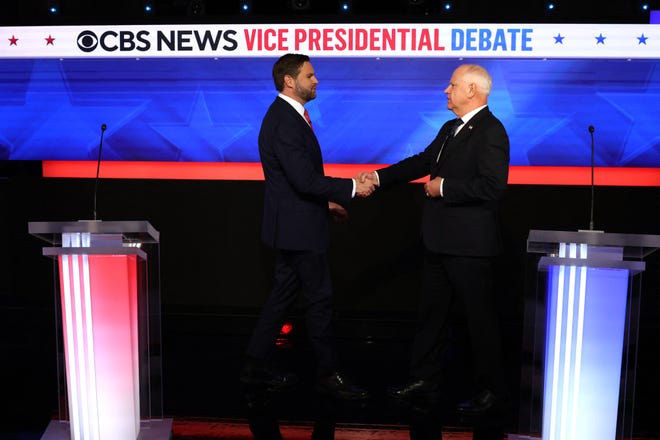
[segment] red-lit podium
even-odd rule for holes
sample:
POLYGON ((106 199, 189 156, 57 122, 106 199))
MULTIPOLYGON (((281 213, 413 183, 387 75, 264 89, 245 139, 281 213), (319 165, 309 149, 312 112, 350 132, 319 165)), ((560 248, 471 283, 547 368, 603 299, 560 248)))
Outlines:
POLYGON ((147 221, 78 221, 74 222, 29 222, 29 233, 52 245, 43 249, 43 254, 54 258, 57 262, 56 303, 60 309, 58 327, 59 380, 60 398, 59 418, 50 423, 42 439, 103 440, 170 439, 172 421, 162 417, 162 389, 160 349, 159 234, 147 221))

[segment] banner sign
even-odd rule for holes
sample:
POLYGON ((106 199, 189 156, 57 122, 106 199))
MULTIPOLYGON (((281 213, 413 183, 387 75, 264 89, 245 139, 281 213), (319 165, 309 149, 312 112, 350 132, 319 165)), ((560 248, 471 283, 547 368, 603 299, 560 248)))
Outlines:
POLYGON ((288 52, 298 52, 318 57, 460 57, 483 58, 660 58, 660 27, 655 25, 581 24, 350 24, 162 25, 82 26, 0 27, 0 58, 141 57, 273 57, 288 52))
POLYGON ((342 167, 339 172, 395 162, 423 150, 433 139, 444 122, 456 116, 448 109, 444 91, 453 72, 460 63, 479 63, 490 72, 494 82, 488 105, 505 126, 509 136, 512 177, 516 183, 554 183, 558 175, 564 185, 590 181, 590 172, 572 179, 574 169, 587 169, 594 158, 599 185, 605 169, 614 173, 606 184, 660 186, 660 25, 557 24, 396 24, 262 24, 0 27, 0 160, 85 161, 95 164, 102 150, 102 159, 131 167, 131 173, 116 176, 154 175, 163 178, 163 169, 174 178, 216 175, 260 179, 257 140, 262 117, 277 93, 270 75, 274 61, 285 52, 309 54, 319 81, 317 98, 307 104, 323 153, 324 162, 342 167))

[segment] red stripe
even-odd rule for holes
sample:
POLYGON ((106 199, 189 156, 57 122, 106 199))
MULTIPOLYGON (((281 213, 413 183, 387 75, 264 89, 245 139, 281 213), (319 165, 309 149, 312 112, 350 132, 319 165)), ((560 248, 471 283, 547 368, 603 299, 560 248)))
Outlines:
MULTIPOLYGON (((263 174, 260 163, 192 162, 103 161, 99 172, 101 178, 213 180, 263 180, 263 174)), ((510 166, 509 184, 546 185, 591 185, 591 169, 587 167, 517 166, 510 166)), ((600 186, 660 186, 660 168, 596 167, 594 171, 594 184, 600 186)), ((43 161, 43 176, 58 178, 95 178, 97 163, 93 161, 43 161)), ((338 177, 352 177, 362 171, 372 170, 385 166, 377 164, 325 164, 326 175, 338 177)))

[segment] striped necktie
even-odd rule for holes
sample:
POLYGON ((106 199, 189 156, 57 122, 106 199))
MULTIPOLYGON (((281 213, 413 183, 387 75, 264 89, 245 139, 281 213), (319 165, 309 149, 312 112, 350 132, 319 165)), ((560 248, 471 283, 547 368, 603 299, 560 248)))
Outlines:
POLYGON ((304 109, 304 117, 312 130, 313 130, 313 128, 311 120, 308 113, 307 109, 304 109))

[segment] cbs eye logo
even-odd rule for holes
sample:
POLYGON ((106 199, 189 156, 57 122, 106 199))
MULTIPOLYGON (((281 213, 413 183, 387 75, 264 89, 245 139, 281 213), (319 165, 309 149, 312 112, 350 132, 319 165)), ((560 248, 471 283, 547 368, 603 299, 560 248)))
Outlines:
POLYGON ((84 52, 91 52, 95 50, 99 43, 98 37, 91 31, 83 31, 78 35, 77 40, 77 44, 80 50, 84 52))

